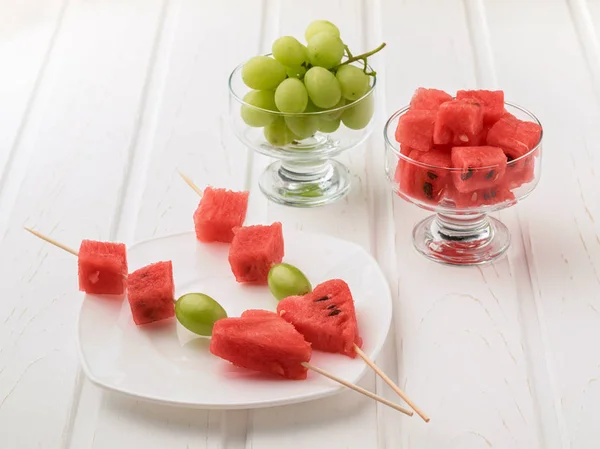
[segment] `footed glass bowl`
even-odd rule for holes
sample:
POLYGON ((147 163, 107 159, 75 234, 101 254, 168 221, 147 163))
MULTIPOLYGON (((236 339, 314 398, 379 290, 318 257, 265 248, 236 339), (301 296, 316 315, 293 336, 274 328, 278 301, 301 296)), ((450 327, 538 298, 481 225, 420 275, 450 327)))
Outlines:
MULTIPOLYGON (((437 213, 416 224, 413 230, 413 244, 420 253, 434 261, 456 265, 475 265, 490 262, 501 256, 510 246, 510 233, 505 225, 488 214, 514 205, 529 195, 537 185, 540 177, 543 130, 537 145, 521 157, 508 161, 506 167, 495 165, 473 169, 450 168, 426 164, 410 158, 395 140, 395 132, 399 118, 409 110, 405 107, 392 115, 385 125, 385 170, 394 192, 404 199, 422 208, 437 213)), ((505 103, 506 110, 521 120, 534 122, 541 126, 540 122, 532 113, 517 105, 505 103)))
POLYGON ((239 140, 249 148, 261 154, 277 159, 266 168, 259 180, 259 187, 267 198, 277 203, 297 207, 314 207, 329 204, 343 197, 349 192, 351 180, 349 170, 341 163, 332 159, 336 155, 360 145, 370 136, 373 127, 375 76, 370 76, 370 89, 360 98, 330 110, 319 110, 315 107, 313 112, 305 112, 296 114, 284 113, 254 106, 246 102, 243 98, 252 90, 244 84, 241 75, 243 63, 234 69, 229 78, 230 118, 234 132, 239 140))

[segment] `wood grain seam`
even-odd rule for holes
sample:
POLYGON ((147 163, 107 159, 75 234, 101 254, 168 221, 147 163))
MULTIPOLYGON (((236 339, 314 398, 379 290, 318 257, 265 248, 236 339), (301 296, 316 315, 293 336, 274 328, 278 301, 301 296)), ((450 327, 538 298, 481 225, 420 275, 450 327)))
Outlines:
POLYGON ((567 3, 576 34, 580 45, 583 52, 591 82, 596 98, 597 105, 600 105, 600 44, 589 9, 585 0, 567 0, 567 3))
MULTIPOLYGON (((111 239, 116 239, 121 233, 122 220, 125 202, 132 187, 132 173, 135 169, 136 164, 140 164, 142 175, 146 174, 149 168, 150 154, 154 145, 143 146, 139 144, 147 109, 148 99, 150 95, 150 87, 153 83, 154 74, 160 46, 162 38, 169 4, 171 0, 163 0, 157 24, 151 51, 147 65, 139 102, 135 117, 131 140, 128 147, 126 168, 121 185, 118 192, 119 198, 109 233, 111 239)), ((130 229, 134 228, 143 193, 145 176, 142 176, 136 197, 136 213, 131 215, 130 229)), ((153 121, 152 125, 156 125, 156 121, 153 121)), ((134 235, 127 235, 131 239, 134 235)), ((130 230, 129 234, 133 234, 130 230)))
MULTIPOLYGON (((517 289, 518 302, 522 304, 529 296, 537 319, 537 333, 540 340, 540 345, 544 355, 543 359, 545 364, 543 375, 545 375, 554 405, 554 412, 553 417, 556 421, 562 449, 570 448, 569 439, 564 416, 560 403, 560 396, 554 373, 554 366, 549 348, 549 340, 543 311, 539 296, 534 289, 534 278, 535 274, 534 257, 531 251, 531 245, 526 245, 525 231, 528 227, 521 217, 517 210, 503 212, 516 216, 517 229, 512 231, 521 239, 513 239, 513 245, 518 242, 521 246, 525 255, 525 261, 526 273, 519 273, 514 270, 515 264, 514 255, 519 253, 514 251, 508 253, 509 271, 516 285, 524 284, 525 294, 522 289, 517 289)), ((493 58, 493 50, 490 32, 483 0, 463 0, 470 38, 474 54, 477 88, 485 88, 498 89, 498 80, 493 58)), ((542 423, 544 414, 541 409, 540 396, 535 386, 532 392, 532 399, 538 420, 538 437, 543 445, 550 444, 552 438, 549 434, 550 422, 542 423)), ((530 350, 525 352, 528 366, 527 371, 530 376, 534 375, 531 342, 526 340, 530 350)))
MULTIPOLYGON (((9 218, 16 201, 17 195, 14 195, 12 200, 7 198, 6 201, 11 201, 10 206, 3 206, 3 195, 12 173, 12 177, 19 177, 15 181, 17 191, 23 182, 26 174, 26 169, 33 154, 33 149, 25 153, 16 151, 20 147, 24 135, 29 123, 30 117, 36 101, 52 54, 63 24, 70 1, 71 0, 63 0, 46 50, 43 57, 30 94, 27 100, 23 114, 12 145, 9 151, 5 166, 0 175, 0 208, 3 212, 2 215, 9 218), (17 152, 21 158, 26 159, 26 163, 22 164, 23 168, 18 170, 16 175, 14 170, 11 170, 17 157, 17 152)), ((3 239, 2 223, 0 220, 0 240, 3 239)))

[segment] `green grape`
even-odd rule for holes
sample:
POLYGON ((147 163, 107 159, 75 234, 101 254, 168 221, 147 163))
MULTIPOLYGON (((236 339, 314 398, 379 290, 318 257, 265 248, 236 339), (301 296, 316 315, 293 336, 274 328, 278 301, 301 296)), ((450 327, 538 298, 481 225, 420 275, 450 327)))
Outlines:
POLYGON ((274 59, 267 56, 256 56, 247 61, 242 68, 242 78, 245 84, 252 89, 261 90, 271 90, 276 88, 286 77, 286 71, 284 66, 279 62, 274 59))
POLYGON ((311 136, 316 132, 319 125, 319 120, 317 116, 313 115, 308 115, 302 116, 299 115, 295 116, 285 116, 285 122, 289 129, 301 140, 307 138, 311 136))
POLYGON ((335 76, 327 69, 320 67, 313 67, 307 71, 304 78, 304 82, 310 98, 315 105, 319 107, 328 109, 338 104, 342 96, 341 92, 341 88, 335 76))
POLYGON ((286 263, 280 263, 272 267, 268 274, 268 282, 269 288, 274 297, 278 300, 291 296, 304 295, 312 291, 312 286, 304 273, 294 266, 286 263))
POLYGON ((340 121, 339 117, 338 119, 332 120, 319 120, 318 130, 324 133, 333 133, 339 128, 341 119, 340 121))
MULTIPOLYGON (((276 117, 276 115, 256 109, 246 105, 242 105, 241 110, 241 117, 247 125, 254 127, 264 127, 271 123, 276 117)), ((243 99, 245 103, 259 108, 273 111, 277 110, 274 99, 274 91, 270 90, 266 91, 251 91, 246 94, 243 99)))
MULTIPOLYGON (((330 113, 320 115, 320 119, 323 120, 328 120, 333 121, 338 120, 341 116, 343 112, 343 111, 339 110, 341 111, 330 112, 330 113)), ((331 108, 329 109, 338 109, 342 107, 346 104, 346 99, 342 96, 337 104, 331 108)))
POLYGON ((322 111, 322 109, 317 107, 312 101, 309 96, 307 106, 304 112, 306 113, 311 112, 317 112, 322 111))
POLYGON ((328 32, 322 32, 313 36, 308 42, 307 48, 309 61, 313 66, 317 66, 329 69, 339 65, 344 54, 344 45, 341 39, 337 36, 328 32))
POLYGON ((355 66, 349 65, 343 65, 337 69, 336 77, 341 87, 343 96, 350 101, 354 101, 360 98, 369 90, 370 84, 370 77, 363 72, 363 70, 355 66))
POLYGON ((288 77, 293 78, 302 79, 304 76, 306 72, 306 68, 303 66, 299 66, 297 67, 286 67, 286 72, 288 76, 288 77))
POLYGON ((373 94, 371 94, 366 97, 348 109, 344 111, 341 117, 342 121, 346 127, 356 130, 362 129, 366 127, 372 118, 374 111, 374 103, 373 94))
POLYGON ((298 136, 295 136, 293 132, 288 128, 285 121, 283 117, 279 117, 270 124, 264 128, 264 135, 267 141, 272 145, 277 147, 281 147, 286 145, 297 139, 298 136))
POLYGON ((338 28, 332 23, 328 21, 324 20, 317 20, 310 23, 305 32, 305 38, 307 42, 315 35, 322 32, 328 32, 335 35, 335 36, 340 37, 340 32, 338 28))
POLYGON ((293 37, 289 36, 284 36, 275 41, 272 46, 272 53, 274 58, 282 64, 289 67, 298 67, 307 61, 307 51, 306 47, 293 37))
POLYGON ((220 304, 210 297, 201 293, 190 293, 182 296, 178 299, 175 305, 175 313, 178 321, 187 329, 199 335, 206 336, 211 336, 214 323, 220 319, 227 318, 227 313, 220 304))
POLYGON ((281 83, 277 88, 275 92, 275 103, 279 111, 287 113, 300 113, 304 111, 308 102, 308 94, 303 82, 295 78, 288 78, 281 83))

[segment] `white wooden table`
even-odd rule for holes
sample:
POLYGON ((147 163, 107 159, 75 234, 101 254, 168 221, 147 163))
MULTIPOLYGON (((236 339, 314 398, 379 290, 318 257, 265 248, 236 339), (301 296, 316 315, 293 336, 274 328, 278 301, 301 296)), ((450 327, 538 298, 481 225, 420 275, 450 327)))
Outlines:
MULTIPOLYGON (((600 151, 600 0, 305 0, 301 2, 266 0, 0 0, 0 448, 65 449, 175 448, 188 449, 370 448, 416 449, 443 448, 594 449, 600 446, 600 151), (87 382, 79 365, 74 338, 79 304, 74 302, 76 260, 24 232, 23 225, 33 226, 75 247, 82 237, 130 242, 190 229, 196 195, 175 174, 179 167, 199 183, 251 190, 248 222, 282 221, 285 226, 336 235, 362 245, 377 258, 390 282, 394 300, 393 329, 378 362, 433 418, 429 424, 402 416, 351 392, 315 402, 272 409, 230 412, 176 409, 137 401, 101 390, 87 382), (393 196, 384 179, 382 129, 386 116, 407 102, 418 85, 449 89, 484 87, 505 89, 506 97, 535 111, 546 127, 542 183, 528 200, 500 215, 514 234, 507 257, 484 268, 454 268, 431 263, 412 250, 410 230, 425 213, 393 196), (347 198, 331 206, 310 210, 291 209, 268 203, 257 188, 257 177, 268 160, 248 153, 227 128, 227 74, 239 61, 269 49, 274 38, 282 34, 303 35, 304 26, 317 17, 334 21, 353 50, 367 50, 384 41, 389 45, 373 62, 380 76, 376 131, 365 145, 340 157, 353 171, 353 189, 347 198)), ((370 373, 361 384, 395 400, 388 388, 370 373)))

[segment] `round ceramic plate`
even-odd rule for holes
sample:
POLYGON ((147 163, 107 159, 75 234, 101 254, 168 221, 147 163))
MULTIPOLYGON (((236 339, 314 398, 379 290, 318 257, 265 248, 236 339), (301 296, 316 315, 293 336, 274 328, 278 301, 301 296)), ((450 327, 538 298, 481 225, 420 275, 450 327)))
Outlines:
MULTIPOLYGON (((302 402, 337 393, 344 387, 313 372, 302 382, 269 377, 233 366, 209 353, 209 339, 196 337, 173 319, 138 327, 133 322, 127 300, 86 295, 79 315, 78 344, 84 371, 91 381, 99 386, 138 398, 181 406, 216 409, 254 408, 302 402)), ((297 266, 303 270, 314 285, 333 278, 343 279, 348 283, 355 301, 358 323, 366 354, 375 359, 384 342, 391 322, 392 307, 389 287, 376 261, 358 245, 331 237, 303 232, 284 230, 285 254, 284 261, 297 266)), ((271 295, 267 286, 253 286, 238 284, 233 277, 228 262, 228 244, 203 244, 197 242, 192 232, 142 242, 127 249, 130 271, 156 261, 169 260, 173 262, 176 297, 189 292, 203 292, 220 302, 230 316, 239 316, 245 309, 258 308, 275 311, 277 302, 271 295)), ((311 363, 351 382, 357 382, 368 369, 361 359, 314 351, 311 363)))

